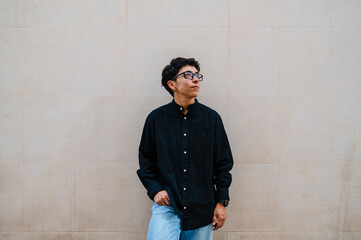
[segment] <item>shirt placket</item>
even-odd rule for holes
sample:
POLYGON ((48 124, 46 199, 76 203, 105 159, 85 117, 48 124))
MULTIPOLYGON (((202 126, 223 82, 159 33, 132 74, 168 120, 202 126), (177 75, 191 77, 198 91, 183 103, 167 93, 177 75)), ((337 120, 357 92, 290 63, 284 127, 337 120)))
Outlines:
POLYGON ((180 110, 182 114, 182 151, 183 149, 182 156, 182 160, 183 160, 181 165, 182 167, 182 175, 181 188, 183 203, 183 214, 187 214, 188 196, 188 186, 189 158, 189 140, 188 134, 189 124, 189 115, 184 115, 183 113, 183 109, 184 108, 180 107, 180 110))

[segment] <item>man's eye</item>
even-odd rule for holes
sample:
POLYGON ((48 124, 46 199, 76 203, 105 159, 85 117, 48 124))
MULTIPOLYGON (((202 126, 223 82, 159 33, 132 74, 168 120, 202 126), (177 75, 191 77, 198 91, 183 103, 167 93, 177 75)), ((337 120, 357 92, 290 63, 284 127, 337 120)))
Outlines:
POLYGON ((190 73, 185 73, 185 77, 188 78, 192 78, 192 74, 190 73))

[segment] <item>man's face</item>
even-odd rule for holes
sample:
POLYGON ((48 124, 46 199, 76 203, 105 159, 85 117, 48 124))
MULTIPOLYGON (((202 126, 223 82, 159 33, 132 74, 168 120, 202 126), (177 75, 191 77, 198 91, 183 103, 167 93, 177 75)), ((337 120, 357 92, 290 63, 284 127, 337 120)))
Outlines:
MULTIPOLYGON (((199 79, 195 76, 194 75, 192 80, 188 79, 185 78, 184 74, 183 74, 179 76, 178 76, 176 80, 177 81, 171 80, 168 81, 168 86, 173 89, 175 88, 177 90, 173 93, 176 95, 177 94, 183 95, 184 97, 191 98, 197 97, 199 92, 200 87, 200 83, 199 79)), ((193 73, 193 74, 198 72, 198 71, 194 66, 186 65, 181 68, 177 74, 177 75, 184 72, 188 71, 193 73)))

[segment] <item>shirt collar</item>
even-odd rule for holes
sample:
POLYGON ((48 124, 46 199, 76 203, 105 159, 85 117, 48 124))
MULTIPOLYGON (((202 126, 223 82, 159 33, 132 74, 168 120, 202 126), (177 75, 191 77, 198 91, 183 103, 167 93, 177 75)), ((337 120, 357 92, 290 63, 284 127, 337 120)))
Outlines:
MULTIPOLYGON (((171 104, 173 109, 177 110, 179 112, 183 112, 184 108, 183 110, 183 107, 175 102, 174 98, 173 97, 171 104)), ((192 111, 192 109, 195 109, 199 104, 198 100, 196 99, 198 98, 195 98, 195 102, 194 103, 187 106, 188 111, 192 111)))

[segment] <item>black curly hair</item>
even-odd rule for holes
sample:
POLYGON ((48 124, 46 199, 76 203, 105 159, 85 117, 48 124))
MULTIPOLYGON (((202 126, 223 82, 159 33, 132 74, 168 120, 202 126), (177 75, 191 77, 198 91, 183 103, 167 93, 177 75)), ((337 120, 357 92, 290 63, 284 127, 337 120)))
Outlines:
POLYGON ((173 59, 172 59, 169 65, 165 66, 162 72, 162 77, 161 82, 165 89, 174 97, 174 93, 172 89, 170 88, 169 87, 167 83, 168 81, 173 79, 177 74, 181 68, 187 65, 193 66, 199 71, 200 71, 200 67, 198 61, 197 61, 193 58, 188 58, 178 57, 173 59))

